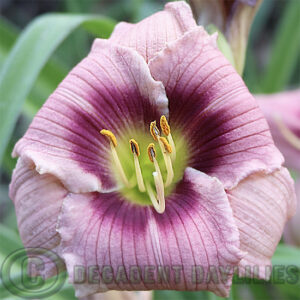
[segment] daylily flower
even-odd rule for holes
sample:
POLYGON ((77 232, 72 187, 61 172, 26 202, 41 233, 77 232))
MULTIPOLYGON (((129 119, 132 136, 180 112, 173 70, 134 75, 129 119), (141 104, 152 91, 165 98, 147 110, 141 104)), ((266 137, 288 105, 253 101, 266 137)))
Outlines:
POLYGON ((287 167, 300 172, 300 89, 291 91, 274 94, 266 95, 257 95, 256 98, 268 122, 275 144, 285 157, 285 164, 287 167))
POLYGON ((286 224, 284 231, 283 237, 285 242, 288 244, 295 246, 300 247, 300 202, 300 179, 298 179, 295 184, 296 188, 297 202, 297 209, 296 213, 292 219, 286 224))
POLYGON ((204 26, 211 24, 216 25, 223 33, 226 37, 231 47, 233 54, 235 66, 238 72, 241 74, 243 70, 248 39, 248 36, 251 28, 252 22, 259 7, 263 0, 190 0, 191 6, 195 15, 198 24, 204 26))
MULTIPOLYGON (((195 23, 189 6, 182 1, 166 4, 165 9, 136 24, 119 23, 109 40, 96 39, 90 54, 72 70, 46 102, 34 119, 25 135, 16 145, 13 154, 19 158, 12 180, 10 194, 15 204, 21 237, 26 247, 42 247, 56 251, 64 260, 71 280, 79 297, 109 289, 130 290, 172 289, 177 290, 208 290, 222 296, 228 295, 233 273, 238 266, 240 275, 246 274, 247 266, 259 265, 259 278, 267 278, 263 268, 270 265, 270 259, 281 236, 284 224, 296 209, 293 182, 287 170, 282 167, 283 157, 274 145, 266 120, 241 78, 216 47, 216 35, 210 36, 195 23), (77 282, 78 269, 90 275, 77 282)), ((49 275, 54 272, 46 266, 44 271, 49 275)))

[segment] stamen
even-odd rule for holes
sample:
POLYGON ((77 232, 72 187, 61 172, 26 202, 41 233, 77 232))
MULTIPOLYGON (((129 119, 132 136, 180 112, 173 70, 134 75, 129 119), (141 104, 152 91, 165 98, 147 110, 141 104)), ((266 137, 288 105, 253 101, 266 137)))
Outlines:
POLYGON ((138 144, 134 139, 132 139, 128 142, 130 143, 130 147, 134 157, 134 162, 138 187, 141 192, 145 192, 146 191, 144 183, 140 166, 138 156, 140 156, 140 152, 138 144))
POLYGON ((117 169, 120 175, 121 179, 126 186, 129 187, 129 183, 122 166, 115 148, 117 145, 117 140, 115 136, 111 131, 104 129, 103 128, 100 132, 100 133, 108 138, 110 142, 110 146, 114 162, 117 169))
POLYGON ((163 114, 160 119, 160 126, 165 136, 167 136, 168 141, 171 146, 173 151, 172 150, 171 157, 172 161, 174 161, 176 158, 176 150, 174 141, 172 137, 170 127, 166 118, 163 114))
POLYGON ((151 201, 156 211, 161 214, 165 211, 165 204, 164 189, 163 182, 160 180, 159 175, 157 172, 153 172, 153 176, 155 184, 157 196, 156 198, 155 195, 151 186, 149 182, 146 183, 147 191, 151 201))
POLYGON ((298 150, 300 150, 300 141, 299 137, 294 134, 285 124, 283 121, 281 116, 280 115, 276 115, 275 114, 274 119, 280 131, 286 140, 294 147, 298 150))
POLYGON ((160 132, 156 125, 156 121, 154 121, 150 123, 150 132, 152 136, 155 141, 158 141, 158 137, 160 136, 160 132))
POLYGON ((172 148, 166 139, 167 138, 161 137, 159 137, 159 143, 163 156, 165 164, 167 171, 167 176, 165 184, 166 187, 170 185, 172 183, 174 176, 174 175, 170 153, 172 153, 172 148))
POLYGON ((154 163, 155 170, 157 173, 159 177, 161 182, 163 183, 163 181, 160 169, 158 163, 156 159, 156 152, 155 147, 153 143, 152 143, 148 146, 147 150, 150 161, 154 163))

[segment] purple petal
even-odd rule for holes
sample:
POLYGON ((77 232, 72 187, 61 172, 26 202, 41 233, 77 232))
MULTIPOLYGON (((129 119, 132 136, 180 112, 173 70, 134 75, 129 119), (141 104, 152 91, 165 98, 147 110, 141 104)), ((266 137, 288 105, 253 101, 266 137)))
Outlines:
POLYGON ((256 98, 268 122, 275 144, 283 154, 285 159, 285 165, 300 172, 300 101, 300 89, 292 91, 269 95, 257 95, 256 98), (289 140, 283 133, 281 123, 298 139, 298 147, 289 141, 289 140))
POLYGON ((271 258, 281 237, 286 221, 294 215, 296 208, 296 199, 293 181, 287 169, 284 168, 269 175, 262 173, 254 174, 248 177, 232 190, 227 192, 233 211, 234 217, 240 233, 241 250, 248 253, 240 262, 239 275, 244 276, 251 270, 250 275, 254 275, 256 266, 258 267, 256 276, 262 279, 268 279, 270 275, 268 266, 271 266, 271 258))
POLYGON ((251 95, 239 75, 215 46, 215 36, 209 37, 201 27, 184 35, 181 39, 169 44, 167 48, 149 62, 149 67, 154 78, 163 82, 170 104, 170 122, 171 128, 181 128, 189 145, 191 159, 190 166, 208 174, 219 178, 226 188, 231 188, 248 175, 260 170, 272 171, 279 168, 283 161, 283 157, 274 145, 267 123, 255 100, 251 95))
POLYGON ((110 129, 118 138, 129 128, 137 128, 148 131, 149 122, 163 114, 168 114, 168 104, 162 84, 154 81, 143 58, 134 51, 111 43, 105 40, 97 40, 89 56, 73 69, 46 102, 34 119, 25 135, 16 145, 14 151, 14 156, 20 156, 29 163, 33 162, 40 174, 49 173, 59 178, 65 187, 72 192, 88 192, 112 189, 115 184, 109 163, 109 146, 107 140, 98 132, 102 129, 110 129))
POLYGON ((136 24, 132 24, 123 22, 119 23, 115 28, 110 39, 111 41, 134 49, 137 51, 148 61, 159 51, 165 47, 166 43, 175 40, 187 31, 195 27, 196 24, 189 5, 182 1, 165 4, 165 10, 156 13, 136 24))
POLYGON ((75 285, 78 297, 108 289, 125 290, 147 290, 158 289, 193 290, 209 290, 223 296, 227 296, 231 285, 233 269, 243 256, 239 249, 239 237, 228 200, 221 183, 218 180, 188 167, 185 173, 184 179, 173 194, 167 200, 165 214, 157 214, 153 208, 134 205, 125 200, 117 193, 94 193, 77 195, 71 193, 65 200, 58 230, 62 238, 63 254, 71 280, 75 285), (101 282, 76 284, 76 277, 75 266, 82 266, 86 268, 96 266, 95 272, 102 275, 101 282), (170 269, 170 276, 168 282, 160 281, 157 275, 159 265, 170 269), (133 282, 134 267, 141 271, 141 281, 133 282), (207 280, 209 270, 211 275, 216 274, 218 281, 207 280), (201 270, 205 273, 201 283, 194 280, 196 277, 200 282, 200 274, 201 270), (108 283, 107 272, 115 277, 108 283), (176 278, 175 267, 181 278, 176 278), (193 269, 198 276, 193 278, 193 269), (102 268, 107 265, 108 271, 102 268), (223 270, 224 276, 220 277, 223 270), (148 278, 152 274, 153 278, 148 278))
MULTIPOLYGON (((37 173, 34 169, 30 169, 23 163, 22 159, 19 159, 16 168, 13 173, 12 180, 10 187, 10 198, 14 201, 20 235, 23 243, 26 248, 30 247, 35 248, 45 248, 53 251, 57 251, 60 243, 60 237, 56 230, 57 223, 63 200, 67 193, 65 189, 57 179, 49 174, 41 175, 37 173)), ((47 278, 55 273, 55 266, 51 263, 46 264, 43 273, 47 278)))

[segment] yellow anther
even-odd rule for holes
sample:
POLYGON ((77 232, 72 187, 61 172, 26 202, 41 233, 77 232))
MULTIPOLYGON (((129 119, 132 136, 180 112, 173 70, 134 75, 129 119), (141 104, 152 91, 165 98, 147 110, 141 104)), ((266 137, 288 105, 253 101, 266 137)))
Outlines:
POLYGON ((163 114, 160 119, 160 125, 161 129, 164 134, 164 135, 168 136, 170 133, 170 127, 166 118, 163 114))
POLYGON ((133 154, 137 154, 135 155, 140 156, 140 151, 138 143, 133 139, 130 139, 129 144, 130 142, 130 148, 133 154))
POLYGON ((155 141, 158 141, 158 137, 160 136, 160 132, 156 125, 156 121, 154 121, 150 123, 150 132, 152 136, 155 141))
POLYGON ((103 135, 109 138, 110 142, 112 142, 113 146, 116 147, 117 147, 117 140, 115 136, 111 131, 104 129, 103 129, 99 132, 103 135))
POLYGON ((117 170, 123 183, 128 187, 129 187, 129 183, 127 179, 126 175, 124 171, 116 150, 117 142, 115 135, 110 131, 105 129, 101 129, 100 133, 108 138, 110 142, 111 154, 117 170))
POLYGON ((170 145, 165 137, 159 137, 159 139, 162 143, 166 152, 171 153, 172 153, 172 149, 171 145, 170 145))
POLYGON ((148 146, 147 150, 149 158, 151 162, 154 162, 154 158, 156 157, 156 152, 155 147, 153 143, 150 143, 148 146))

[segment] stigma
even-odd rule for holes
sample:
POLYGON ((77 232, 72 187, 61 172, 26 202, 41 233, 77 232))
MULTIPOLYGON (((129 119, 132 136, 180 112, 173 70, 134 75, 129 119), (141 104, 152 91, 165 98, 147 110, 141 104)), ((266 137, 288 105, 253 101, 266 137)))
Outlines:
POLYGON ((171 133, 171 128, 165 116, 161 116, 159 126, 160 124, 160 130, 155 121, 150 123, 150 134, 154 140, 144 151, 147 151, 148 157, 153 166, 153 172, 149 166, 149 162, 145 163, 145 154, 141 155, 141 151, 143 153, 143 149, 141 149, 137 140, 135 140, 133 136, 129 141, 129 147, 132 157, 135 173, 129 172, 133 175, 128 174, 129 181, 122 166, 129 166, 130 160, 127 161, 122 165, 117 149, 118 144, 116 136, 111 131, 106 129, 103 129, 99 132, 108 139, 113 160, 118 176, 126 189, 133 189, 136 187, 142 198, 143 194, 150 199, 153 206, 156 211, 161 214, 165 211, 165 189, 173 183, 174 178, 173 163, 176 158, 176 151, 174 142, 171 133), (155 143, 158 143, 159 154, 156 149, 155 143), (164 164, 165 168, 161 168, 160 164, 164 164), (164 136, 160 136, 162 132, 164 136), (163 175, 161 169, 165 174, 163 175))

